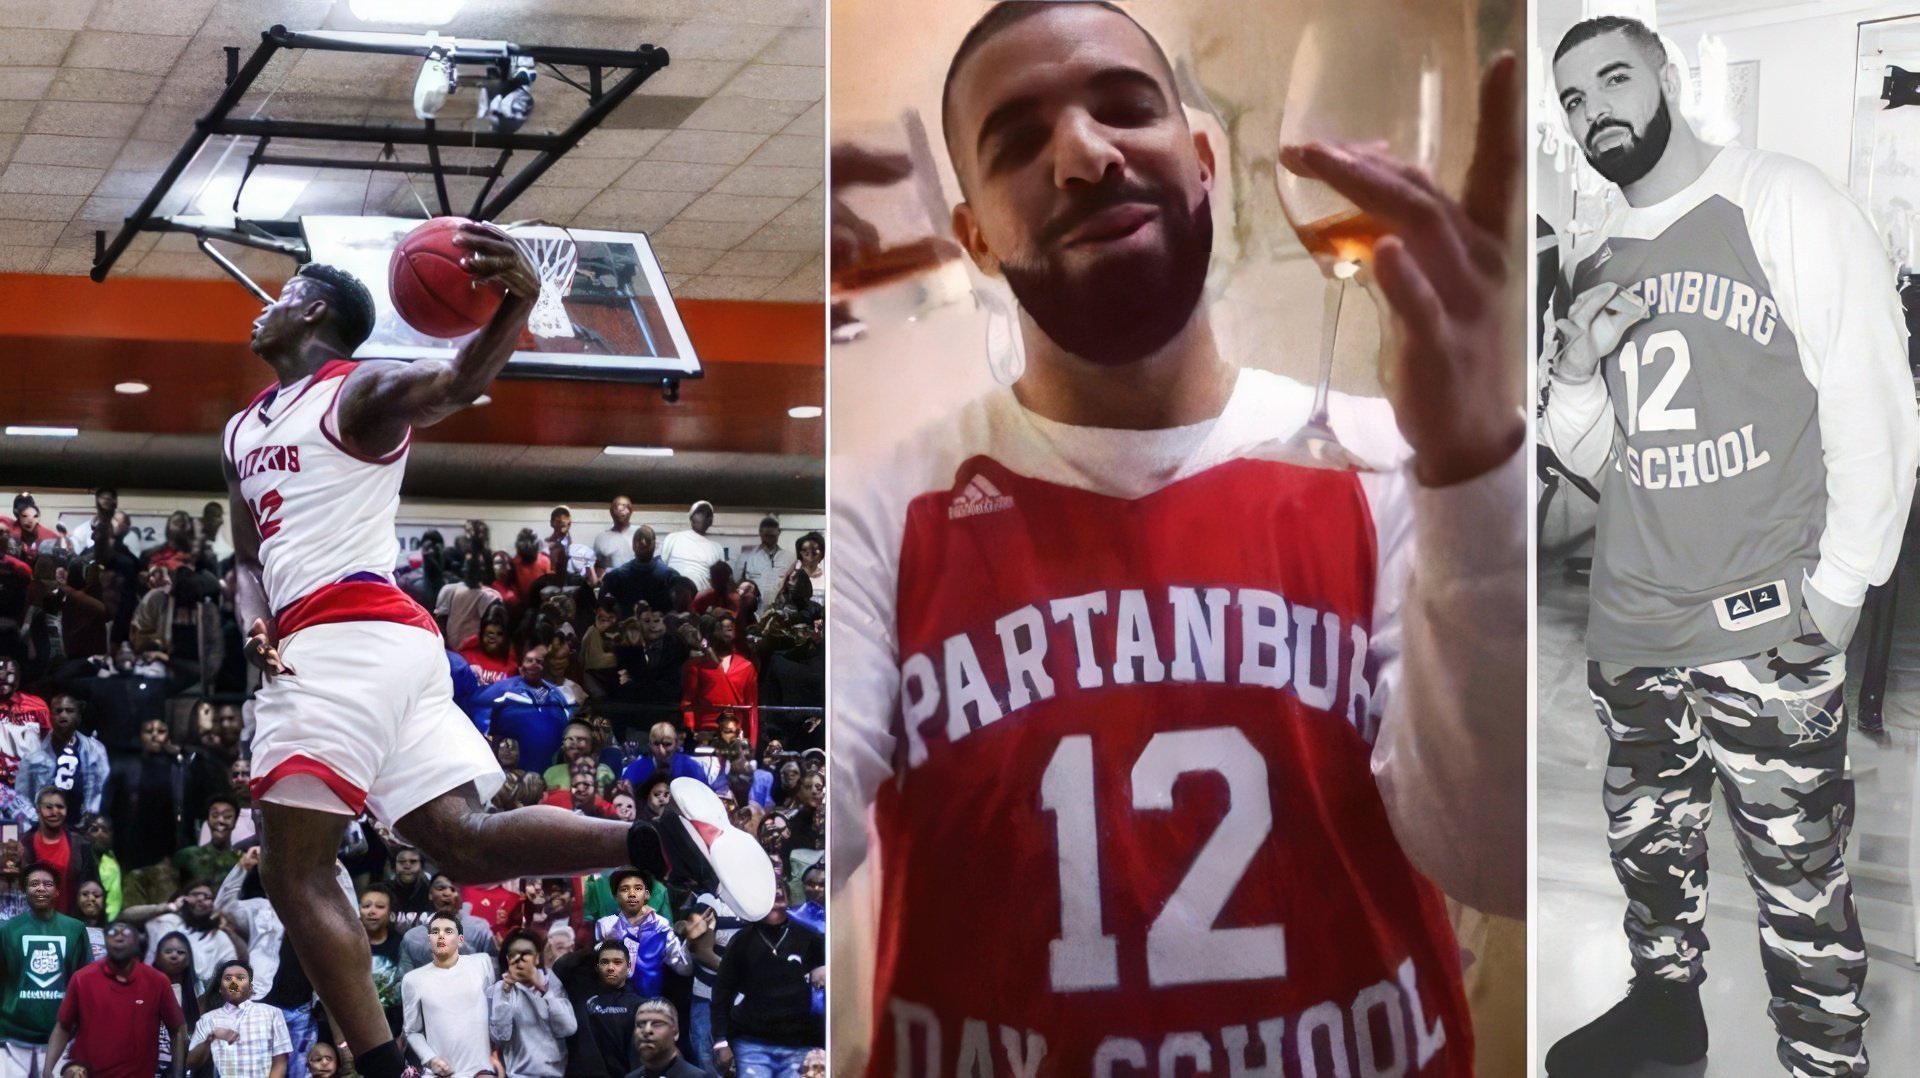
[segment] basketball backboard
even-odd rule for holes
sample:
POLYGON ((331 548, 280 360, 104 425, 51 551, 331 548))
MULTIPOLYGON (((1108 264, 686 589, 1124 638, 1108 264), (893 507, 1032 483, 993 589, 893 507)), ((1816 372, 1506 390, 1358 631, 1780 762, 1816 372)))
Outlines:
MULTIPOLYGON (((545 256, 535 261, 556 267, 562 272, 564 319, 546 335, 527 329, 505 371, 505 375, 652 382, 700 377, 703 370, 669 293, 658 261, 644 233, 541 227, 536 231, 515 228, 526 248, 540 247, 545 256), (570 276, 563 273, 569 239, 574 267, 570 276)), ((451 358, 467 338, 441 339, 423 335, 401 320, 391 300, 389 265, 395 246, 422 221, 413 218, 358 216, 307 216, 300 223, 312 261, 340 267, 362 280, 373 294, 377 315, 374 331, 355 358, 451 358)))

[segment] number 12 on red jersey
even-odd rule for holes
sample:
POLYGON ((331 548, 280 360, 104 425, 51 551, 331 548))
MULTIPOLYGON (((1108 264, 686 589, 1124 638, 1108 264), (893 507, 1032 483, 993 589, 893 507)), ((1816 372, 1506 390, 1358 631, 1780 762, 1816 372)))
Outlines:
MULTIPOLYGON (((1251 861, 1270 836, 1273 818, 1266 763, 1242 730, 1225 728, 1159 732, 1150 740, 1130 771, 1134 808, 1143 812, 1172 810, 1174 784, 1184 774, 1213 771, 1227 780, 1229 809, 1146 934, 1148 979, 1153 987, 1225 981, 1275 979, 1287 975, 1283 925, 1212 928, 1251 861)), ((1041 779, 1042 808, 1055 815, 1063 934, 1050 943, 1050 978, 1057 992, 1112 989, 1119 986, 1117 939, 1103 931, 1092 735, 1073 735, 1061 739, 1041 779)))

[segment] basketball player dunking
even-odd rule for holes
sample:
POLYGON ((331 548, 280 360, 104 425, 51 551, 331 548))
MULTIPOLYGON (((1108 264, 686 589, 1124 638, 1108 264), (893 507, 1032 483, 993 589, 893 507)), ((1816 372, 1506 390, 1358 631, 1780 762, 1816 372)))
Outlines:
MULTIPOLYGON (((1403 326, 1392 403, 1337 396, 1332 418, 1346 445, 1393 470, 1362 473, 1305 468, 1282 447, 1311 412, 1312 388, 1229 362, 1216 347, 1204 298, 1217 146, 1187 124, 1168 60, 1148 34, 1112 3, 995 4, 959 45, 948 74, 944 137, 965 201, 952 212, 956 235, 981 270, 1006 277, 1021 306, 1027 374, 903 445, 869 483, 836 486, 836 820, 874 819, 881 910, 869 1074, 1473 1074, 1473 1044, 1457 948, 1437 883, 1480 908, 1514 915, 1525 909, 1526 693, 1525 429, 1513 383, 1522 364, 1506 340, 1516 307, 1502 301, 1511 192, 1519 176, 1519 85, 1510 57, 1489 70, 1472 179, 1458 204, 1416 171, 1367 151, 1304 147, 1288 159, 1336 186, 1386 225, 1375 271, 1403 326), (983 881, 1016 881, 995 889, 989 925, 978 916, 983 881)), ((834 868, 843 875, 863 854, 853 829, 837 828, 834 868)))
POLYGON ((411 430, 437 422, 474 402, 509 359, 539 291, 538 275, 512 240, 492 225, 467 224, 457 237, 473 280, 503 284, 508 294, 494 318, 449 361, 350 361, 374 325, 372 297, 356 278, 331 266, 304 266, 256 321, 251 345, 279 378, 226 425, 224 462, 232 499, 241 623, 249 626, 246 655, 266 676, 256 699, 252 792, 263 818, 262 879, 281 919, 300 928, 291 937, 303 968, 367 1078, 400 1078, 404 1065, 371 982, 368 942, 355 912, 333 882, 336 852, 349 820, 366 808, 459 881, 489 881, 525 875, 562 875, 630 863, 698 890, 715 888, 749 921, 764 915, 772 902, 772 870, 752 838, 729 827, 719 800, 700 782, 674 783, 676 820, 653 826, 587 818, 559 808, 531 807, 489 816, 483 808, 504 778, 490 747, 453 702, 445 648, 432 618, 393 583, 395 521, 411 430))

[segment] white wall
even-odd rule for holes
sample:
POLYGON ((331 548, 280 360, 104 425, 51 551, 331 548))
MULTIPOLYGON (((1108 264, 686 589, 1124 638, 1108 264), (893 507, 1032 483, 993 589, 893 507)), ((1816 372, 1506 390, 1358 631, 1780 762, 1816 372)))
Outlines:
POLYGON ((1695 55, 1700 36, 1714 33, 1725 45, 1729 63, 1759 61, 1759 107, 1758 148, 1792 155, 1818 167, 1843 186, 1847 184, 1854 103, 1853 92, 1858 25, 1865 20, 1920 13, 1912 4, 1830 4, 1800 5, 1776 11, 1669 24, 1662 27, 1690 56, 1695 55))

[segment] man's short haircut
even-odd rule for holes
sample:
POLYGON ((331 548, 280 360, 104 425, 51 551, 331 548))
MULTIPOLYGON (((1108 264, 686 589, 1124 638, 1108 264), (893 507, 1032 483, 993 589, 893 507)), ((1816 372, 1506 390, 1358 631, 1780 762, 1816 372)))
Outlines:
POLYGON ((802 875, 803 880, 807 877, 819 872, 824 877, 826 870, 824 859, 808 866, 803 870, 802 875))
POLYGON ((625 944, 618 940, 610 939, 604 940, 594 948, 597 963, 600 955, 610 950, 614 951, 624 960, 628 961, 629 957, 625 944))
MULTIPOLYGON (((998 34, 1030 17, 1044 13, 1056 6, 1056 2, 1041 2, 1034 0, 1023 2, 1006 2, 990 4, 986 13, 973 25, 955 50, 943 83, 941 114, 943 128, 951 145, 950 112, 952 86, 962 65, 975 53, 998 34)), ((1135 25, 1150 44, 1161 65, 1168 82, 1179 93, 1172 65, 1156 39, 1129 14, 1119 6, 1106 0, 1072 0, 1076 7, 1097 7, 1119 15, 1135 25)))
POLYGON ((387 897, 391 905, 394 898, 394 893, 390 885, 383 881, 376 880, 359 889, 359 895, 364 898, 368 894, 377 893, 387 897))
POLYGON ((23 882, 37 872, 46 874, 56 887, 61 883, 60 874, 51 863, 43 861, 37 861, 27 866, 21 878, 23 882))
POLYGON ((1557 63, 1569 51, 1588 41, 1609 33, 1620 33, 1639 49, 1656 71, 1663 69, 1669 62, 1665 47, 1657 34, 1641 21, 1627 16, 1607 15, 1588 19, 1576 24, 1565 33, 1556 49, 1552 60, 1557 63))
POLYGON ((777 528, 780 528, 780 521, 775 517, 771 515, 766 515, 762 520, 759 526, 764 528, 770 525, 777 528))
POLYGON ((434 922, 446 921, 454 925, 458 934, 464 935, 465 926, 458 915, 444 911, 436 911, 429 919, 427 923, 430 927, 434 922))
POLYGON ((236 958, 230 958, 220 963, 215 973, 213 980, 216 984, 223 979, 226 971, 230 968, 237 967, 245 971, 251 980, 253 974, 253 970, 249 962, 236 958))
POLYGON ((317 283, 327 291, 330 317, 349 353, 355 350, 371 335, 375 320, 375 307, 373 297, 365 285, 351 273, 327 264, 309 263, 296 272, 296 277, 317 283))
POLYGON ((58 796, 64 807, 71 808, 71 803, 67 792, 55 786, 49 785, 42 788, 36 795, 34 800, 36 805, 50 794, 58 796))
POLYGON ((672 1023, 676 1030, 680 1027, 678 1012, 666 998, 656 996, 642 1000, 635 1009, 635 1020, 637 1025, 640 1015, 649 1013, 662 1015, 672 1023))

